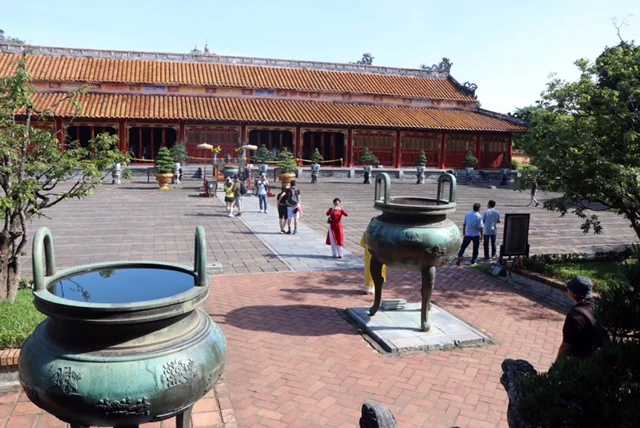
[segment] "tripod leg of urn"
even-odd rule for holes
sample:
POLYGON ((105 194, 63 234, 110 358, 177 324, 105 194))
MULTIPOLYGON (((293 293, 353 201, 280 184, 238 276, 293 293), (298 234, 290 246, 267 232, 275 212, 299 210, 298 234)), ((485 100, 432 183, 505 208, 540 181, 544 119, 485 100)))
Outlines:
POLYGON ((436 269, 435 267, 429 267, 422 270, 422 286, 421 293, 422 297, 421 314, 421 330, 426 332, 430 330, 430 325, 428 321, 428 311, 431 305, 430 301, 433 290, 435 285, 436 269))
POLYGON ((369 315, 372 316, 377 312, 381 304, 382 288, 384 281, 382 273, 383 264, 374 258, 372 256, 370 266, 370 272, 374 282, 375 288, 374 300, 374 304, 369 311, 369 315))

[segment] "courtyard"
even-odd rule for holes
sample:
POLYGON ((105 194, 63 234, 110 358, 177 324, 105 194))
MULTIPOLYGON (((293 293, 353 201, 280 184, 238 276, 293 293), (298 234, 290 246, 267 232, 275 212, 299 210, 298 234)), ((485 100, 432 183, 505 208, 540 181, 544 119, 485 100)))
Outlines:
MULTIPOLYGON (((373 188, 353 179, 299 185, 304 213, 299 236, 279 235, 273 200, 269 214, 259 214, 257 198, 245 197, 245 215, 228 219, 221 200, 198 198, 197 182, 186 182, 179 188, 164 193, 157 190, 155 183, 129 183, 101 186, 90 199, 64 202, 48 211, 47 217, 32 221, 32 235, 39 226, 48 226, 53 233, 58 268, 118 259, 167 261, 188 264, 193 262, 193 231, 198 224, 206 227, 209 263, 218 263, 223 272, 212 276, 210 297, 204 308, 221 327, 228 341, 227 363, 221 384, 195 406, 193 419, 195 427, 352 427, 357 426, 362 403, 375 399, 390 409, 401 427, 506 427, 507 396, 499 381, 504 358, 523 358, 544 372, 551 365, 561 341, 564 312, 464 265, 439 268, 433 302, 490 337, 492 346, 394 355, 379 353, 344 316, 344 308, 371 305, 373 298, 364 294, 360 239, 369 220, 379 212, 373 209, 373 188), (343 219, 347 254, 344 261, 331 260, 329 246, 323 247, 327 224, 325 214, 335 196, 341 199, 350 216, 343 219)), ((531 212, 530 242, 532 253, 598 252, 612 250, 631 243, 635 236, 624 220, 608 212, 600 213, 605 232, 601 235, 582 235, 579 219, 570 214, 563 218, 539 208, 527 208, 529 194, 509 188, 459 185, 457 191, 458 210, 451 217, 461 228, 463 216, 474 203, 494 199, 501 214, 531 212)), ((17 390, 0 395, 0 427, 65 427, 64 423, 41 411, 17 390)), ((418 274, 390 270, 382 297, 419 301, 418 274)), ((392 182, 392 194, 435 196, 435 181, 418 186, 408 180, 392 182)), ((146 426, 172 427, 173 420, 146 426)), ((26 256, 23 271, 30 276, 30 262, 26 256)), ((540 192, 541 202, 551 195, 540 192)))

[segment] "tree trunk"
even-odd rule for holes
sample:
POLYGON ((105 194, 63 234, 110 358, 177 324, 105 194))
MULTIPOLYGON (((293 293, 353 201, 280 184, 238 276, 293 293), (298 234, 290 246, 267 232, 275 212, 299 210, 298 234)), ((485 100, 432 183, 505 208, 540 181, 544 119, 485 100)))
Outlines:
POLYGON ((17 241, 21 240, 22 236, 26 236, 26 230, 23 231, 20 223, 14 216, 13 226, 11 231, 3 230, 0 234, 0 303, 7 300, 13 303, 16 298, 20 280, 20 267, 21 263, 20 254, 22 250, 20 247, 16 252, 17 241))

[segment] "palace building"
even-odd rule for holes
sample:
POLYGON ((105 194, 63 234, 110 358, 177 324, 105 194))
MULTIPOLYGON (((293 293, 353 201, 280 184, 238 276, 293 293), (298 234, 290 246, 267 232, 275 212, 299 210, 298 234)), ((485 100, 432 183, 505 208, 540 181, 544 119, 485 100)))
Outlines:
POLYGON ((527 132, 527 125, 515 118, 479 108, 474 84, 461 84, 450 75, 451 64, 448 60, 424 69, 403 69, 370 65, 330 63, 222 56, 211 54, 175 54, 44 47, 0 43, 0 77, 10 75, 24 49, 28 49, 27 63, 36 93, 34 104, 36 108, 49 108, 75 88, 86 87, 86 92, 77 98, 84 108, 79 118, 70 103, 61 103, 54 109, 55 125, 61 142, 77 140, 84 145, 97 133, 106 132, 119 135, 120 150, 131 152, 137 159, 153 159, 160 147, 184 143, 190 156, 201 157, 206 155, 195 147, 205 142, 222 148, 221 156, 232 153, 242 144, 265 145, 270 149, 290 149, 298 159, 308 159, 317 147, 326 160, 342 159, 345 166, 355 166, 364 148, 368 147, 386 167, 413 167, 421 150, 425 150, 430 168, 460 168, 465 155, 470 149, 479 160, 481 169, 500 168, 504 155, 510 159, 512 135, 527 132))

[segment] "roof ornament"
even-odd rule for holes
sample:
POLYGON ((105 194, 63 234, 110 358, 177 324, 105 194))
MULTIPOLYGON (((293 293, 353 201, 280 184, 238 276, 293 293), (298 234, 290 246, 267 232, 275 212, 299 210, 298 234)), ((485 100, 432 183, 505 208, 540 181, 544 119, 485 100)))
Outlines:
POLYGON ((462 92, 475 98, 477 98, 475 91, 477 90, 478 86, 477 84, 473 83, 466 81, 468 82, 464 82, 464 83, 461 88, 460 88, 462 92))
POLYGON ((364 53, 362 56, 361 60, 359 60, 355 63, 357 64, 364 65, 371 65, 373 64, 373 60, 374 58, 371 53, 364 53))
POLYGON ((203 53, 198 49, 197 44, 196 44, 192 50, 189 53, 193 55, 199 55, 203 53))
POLYGON ((204 48, 204 54, 206 55, 210 54, 210 49, 208 43, 209 42, 206 42, 204 48))
POLYGON ((439 64, 433 64, 432 66, 428 66, 424 63, 420 65, 420 68, 425 71, 434 72, 442 72, 449 73, 451 68, 453 64, 449 59, 445 57, 439 64))

